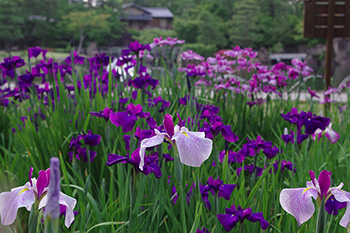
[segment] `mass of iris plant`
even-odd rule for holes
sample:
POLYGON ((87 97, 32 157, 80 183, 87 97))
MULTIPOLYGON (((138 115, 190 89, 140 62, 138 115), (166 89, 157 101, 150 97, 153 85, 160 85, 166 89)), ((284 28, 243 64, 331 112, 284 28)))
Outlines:
POLYGON ((350 86, 344 84, 341 88, 329 87, 323 93, 301 81, 309 78, 313 71, 305 62, 296 59, 267 66, 258 62, 258 53, 252 49, 235 46, 206 57, 193 49, 185 49, 185 41, 175 38, 156 37, 151 44, 132 41, 118 54, 97 54, 89 57, 72 50, 64 59, 56 60, 48 56, 48 49, 37 46, 29 48, 25 60, 18 55, 0 60, 0 106, 1 110, 0 157, 0 220, 5 229, 20 229, 24 232, 127 232, 275 232, 308 232, 315 228, 317 232, 339 232, 348 227, 350 212, 350 194, 342 189, 348 190, 349 183, 344 179, 348 174, 348 148, 345 142, 348 135, 347 104, 336 102, 333 97, 350 86), (305 94, 307 102, 291 97, 296 92, 305 94), (330 187, 331 182, 343 182, 337 187, 330 187), (34 170, 39 171, 37 178, 32 178, 34 170), (26 172, 30 168, 28 183, 26 172), (23 206, 30 212, 21 211, 23 206), (308 170, 311 181, 306 176, 308 170), (316 180, 315 172, 320 174, 316 180))

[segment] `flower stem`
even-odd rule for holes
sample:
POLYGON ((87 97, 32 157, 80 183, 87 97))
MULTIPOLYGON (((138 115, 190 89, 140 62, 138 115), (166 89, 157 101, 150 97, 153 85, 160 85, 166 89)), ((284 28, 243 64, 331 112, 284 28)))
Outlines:
POLYGON ((38 204, 36 203, 35 202, 31 209, 29 216, 28 223, 28 232, 31 233, 36 233, 38 229, 38 221, 39 217, 38 204))
POLYGON ((174 165, 176 180, 176 188, 178 192, 180 201, 181 214, 181 218, 182 226, 183 227, 182 232, 187 232, 186 219, 185 207, 185 203, 186 199, 185 199, 182 181, 182 164, 180 163, 179 156, 175 156, 174 161, 174 165))
POLYGON ((317 220, 316 233, 324 233, 325 231, 326 222, 325 215, 325 198, 322 198, 322 200, 319 208, 317 220))
POLYGON ((132 169, 132 175, 130 179, 130 200, 130 204, 129 221, 129 225, 128 232, 134 232, 134 225, 136 216, 134 216, 134 212, 136 199, 136 195, 137 175, 135 169, 132 169))

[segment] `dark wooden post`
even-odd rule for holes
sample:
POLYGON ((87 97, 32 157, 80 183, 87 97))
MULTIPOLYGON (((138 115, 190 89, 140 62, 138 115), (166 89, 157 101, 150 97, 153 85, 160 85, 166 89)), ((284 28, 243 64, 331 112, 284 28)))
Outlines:
MULTIPOLYGON (((332 68, 333 46, 333 39, 336 37, 350 37, 350 0, 305 0, 304 7, 304 38, 326 38, 325 70, 324 76, 326 83, 326 90, 331 86, 331 72, 332 68)), ((327 114, 329 108, 329 104, 325 104, 325 113, 327 114)))
POLYGON ((335 1, 333 0, 328 0, 328 5, 327 22, 327 26, 326 45, 325 64, 325 71, 326 89, 331 86, 331 74, 332 64, 333 48, 334 28, 334 21, 335 5, 335 1))
POLYGON ((350 37, 350 0, 305 0, 304 9, 304 38, 326 38, 326 45, 325 68, 325 78, 327 89, 331 84, 330 82, 332 65, 333 47, 333 39, 338 37, 339 38, 350 37))

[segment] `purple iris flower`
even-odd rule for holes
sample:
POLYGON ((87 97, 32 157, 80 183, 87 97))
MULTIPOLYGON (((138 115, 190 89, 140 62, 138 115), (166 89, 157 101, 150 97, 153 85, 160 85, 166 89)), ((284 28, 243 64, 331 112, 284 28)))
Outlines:
MULTIPOLYGON (((178 199, 178 194, 175 184, 172 188, 172 194, 171 199, 174 205, 175 205, 178 199)), ((192 183, 192 184, 189 189, 189 191, 186 195, 186 200, 188 205, 190 205, 190 200, 192 196, 193 190, 195 187, 195 183, 192 183)), ((186 184, 185 188, 188 188, 188 184, 186 184)), ((170 181, 167 182, 170 183, 170 181)), ((170 176, 169 177, 170 179, 170 176)))
MULTIPOLYGON (((101 68, 101 67, 109 65, 109 63, 110 57, 105 55, 106 54, 102 53, 100 54, 95 54, 95 56, 91 58, 89 58, 90 67, 90 71, 93 75, 94 71, 97 74, 101 68)), ((113 60, 113 58, 110 59, 113 60)))
POLYGON ((289 112, 286 114, 280 114, 284 120, 285 120, 293 124, 296 124, 297 123, 299 118, 299 114, 297 108, 295 107, 293 107, 290 112, 289 112))
POLYGON ((323 117, 319 116, 316 116, 311 118, 305 119, 304 123, 305 127, 305 133, 311 135, 318 129, 325 130, 327 126, 328 126, 330 122, 330 118, 323 117))
MULTIPOLYGON (((250 174, 254 174, 252 173, 256 172, 256 176, 258 176, 258 177, 262 175, 264 169, 256 166, 253 164, 249 165, 245 165, 244 167, 244 171, 246 171, 250 173, 250 174)), ((236 169, 237 176, 240 176, 241 170, 242 172, 242 167, 240 167, 236 169)))
POLYGON ((110 113, 110 121, 115 125, 118 127, 121 126, 124 133, 129 132, 133 129, 135 125, 138 118, 146 118, 150 115, 147 111, 146 113, 142 111, 142 107, 140 104, 136 105, 130 103, 127 107, 126 111, 124 112, 110 113))
POLYGON ((214 135, 217 135, 219 131, 221 134, 226 141, 231 142, 236 142, 238 140, 238 136, 232 132, 231 127, 231 125, 225 125, 221 122, 215 122, 212 126, 212 130, 214 131, 214 135))
POLYGON ((73 55, 73 59, 72 59, 72 55, 70 52, 70 56, 68 56, 65 60, 65 61, 69 66, 72 62, 72 60, 74 60, 74 65, 76 65, 78 63, 82 65, 84 64, 85 58, 86 57, 79 56, 77 52, 78 51, 74 51, 73 55))
POLYGON ((107 166, 111 166, 115 164, 122 163, 128 163, 132 165, 137 171, 141 172, 146 175, 153 173, 156 178, 160 178, 162 175, 162 173, 159 166, 158 165, 158 156, 156 155, 152 156, 148 156, 145 158, 144 165, 142 170, 139 168, 140 164, 140 158, 139 154, 140 148, 137 148, 132 154, 130 159, 129 157, 129 153, 127 153, 127 157, 114 154, 108 154, 108 160, 106 163, 107 166))
MULTIPOLYGON (((128 56, 123 56, 119 57, 116 64, 118 65, 116 66, 123 66, 123 65, 131 63, 130 68, 136 65, 136 63, 135 56, 131 56, 127 55, 128 56)), ((126 71, 127 73, 127 70, 126 71)))
POLYGON ((1 68, 2 66, 3 71, 3 75, 4 77, 8 76, 12 78, 14 78, 15 74, 15 70, 20 67, 24 66, 25 64, 24 60, 22 59, 18 56, 13 56, 12 58, 10 57, 4 58, 4 62, 2 63, 0 63, 1 68))
POLYGON ((90 114, 97 117, 104 118, 104 119, 107 123, 109 120, 110 114, 114 111, 111 109, 106 107, 106 109, 105 107, 102 111, 98 112, 90 112, 90 114))
POLYGON ((211 207, 210 203, 208 199, 208 193, 210 192, 215 196, 222 197, 226 200, 230 200, 231 195, 236 186, 235 184, 223 184, 223 181, 219 179, 215 180, 214 178, 210 177, 209 177, 206 185, 201 185, 200 188, 201 195, 206 207, 206 208, 211 209, 211 207))
POLYGON ((127 49, 122 50, 123 57, 124 56, 126 56, 132 53, 136 54, 138 56, 141 50, 142 51, 147 50, 151 51, 149 44, 144 45, 138 42, 139 41, 133 41, 135 42, 130 42, 130 44, 126 46, 129 48, 127 49))
POLYGON ((297 221, 299 226, 310 219, 315 211, 315 207, 312 199, 316 199, 319 204, 323 199, 328 203, 327 206, 328 211, 335 213, 340 207, 337 202, 342 203, 346 202, 347 209, 344 215, 340 221, 340 225, 347 228, 350 218, 350 208, 348 208, 350 204, 350 193, 345 191, 341 189, 343 185, 343 182, 337 187, 330 187, 331 183, 331 173, 326 170, 321 171, 317 180, 314 172, 310 170, 309 172, 311 181, 306 182, 306 188, 295 188, 283 189, 280 194, 280 203, 283 209, 288 213, 295 217, 297 221), (328 201, 332 196, 336 203, 331 199, 329 202, 328 201))
POLYGON ((311 90, 311 89, 309 86, 307 89, 312 99, 312 97, 320 98, 316 93, 316 91, 315 90, 311 90))
POLYGON ((347 207, 347 202, 340 202, 335 199, 334 195, 331 195, 327 201, 326 201, 325 205, 325 209, 329 214, 336 215, 338 214, 338 210, 347 207))
POLYGON ((153 77, 147 73, 147 68, 143 66, 140 66, 139 72, 139 76, 132 80, 129 80, 129 87, 131 84, 134 88, 139 89, 145 89, 149 86, 151 86, 153 91, 158 85, 159 84, 159 80, 151 78, 153 77))
MULTIPOLYGON (((179 98, 179 104, 182 105, 187 105, 190 100, 191 96, 190 98, 190 95, 186 95, 182 98, 179 98)), ((198 107, 199 105, 197 101, 197 98, 193 96, 192 95, 192 100, 194 101, 196 106, 198 107)))
POLYGON ((41 47, 37 46, 36 47, 32 47, 28 49, 28 52, 29 58, 35 57, 35 58, 39 56, 39 55, 41 52, 43 57, 45 61, 46 59, 46 54, 48 50, 42 49, 41 47))
MULTIPOLYGON (((281 169, 281 173, 282 172, 286 169, 291 171, 296 172, 295 164, 293 167, 293 164, 289 161, 283 160, 282 162, 281 160, 281 164, 279 161, 276 161, 273 163, 274 173, 276 173, 280 165, 281 169)), ((272 171, 270 170, 269 172, 271 173, 272 171)))
POLYGON ((291 130, 289 135, 288 130, 286 127, 284 130, 284 132, 281 136, 282 140, 287 144, 290 142, 292 145, 294 142, 294 132, 292 131, 291 130))
MULTIPOLYGON (((256 154, 259 154, 259 151, 268 149, 272 147, 272 142, 267 142, 264 140, 262 138, 259 134, 256 139, 251 139, 247 138, 248 143, 244 144, 239 152, 240 153, 247 157, 248 156, 256 156, 256 154)), ((269 152, 268 150, 267 152, 269 152)))
POLYGON ((21 90, 29 91, 28 88, 29 87, 31 86, 35 78, 35 76, 30 73, 31 72, 26 71, 26 74, 25 74, 18 76, 18 86, 19 86, 21 90))
POLYGON ((86 145, 95 146, 96 146, 100 143, 101 137, 100 135, 96 134, 92 134, 92 131, 90 130, 89 129, 87 134, 86 135, 83 131, 83 137, 82 137, 86 145))
POLYGON ((84 162, 93 162, 93 160, 96 156, 97 152, 89 150, 85 149, 87 148, 82 147, 82 143, 80 142, 83 138, 84 143, 87 145, 93 146, 97 146, 100 142, 101 136, 97 134, 93 134, 91 130, 89 130, 87 135, 84 131, 83 131, 81 135, 76 136, 78 137, 72 137, 69 147, 70 152, 66 153, 69 155, 71 162, 73 159, 74 154, 78 160, 82 160, 84 162))
POLYGON ((210 233, 210 231, 204 227, 200 228, 202 229, 198 228, 196 231, 196 233, 210 233))
POLYGON ((278 146, 272 146, 274 147, 269 147, 264 149, 263 152, 265 156, 269 159, 271 159, 275 157, 278 153, 282 153, 284 152, 276 147, 278 146))
POLYGON ((259 221, 262 229, 264 230, 268 228, 269 227, 269 223, 264 219, 263 214, 262 212, 254 213, 252 212, 251 208, 244 209, 240 206, 236 207, 235 205, 232 205, 231 208, 226 208, 225 210, 226 214, 217 214, 218 219, 219 221, 227 232, 231 231, 237 224, 238 222, 243 223, 243 222, 246 218, 248 221, 255 222, 259 221))
POLYGON ((261 98, 259 98, 253 101, 246 102, 246 104, 250 106, 251 107, 255 105, 259 106, 260 105, 266 102, 267 101, 261 98))
POLYGON ((40 62, 42 63, 38 64, 38 65, 44 73, 44 74, 53 75, 54 75, 56 79, 55 73, 56 74, 59 70, 59 67, 57 63, 58 62, 53 62, 53 60, 51 57, 46 63, 45 60, 41 60, 40 62))
POLYGON ((221 118, 217 116, 215 116, 216 120, 213 124, 206 122, 203 123, 203 127, 199 130, 205 132, 206 137, 213 139, 214 137, 215 136, 219 134, 219 132, 220 132, 222 136, 226 141, 231 142, 235 142, 238 140, 238 136, 234 133, 233 133, 230 125, 225 125, 221 122, 221 118))
POLYGON ((155 136, 154 130, 152 129, 142 129, 139 127, 136 128, 135 137, 139 139, 139 141, 142 141, 144 139, 149 138, 153 136, 155 136))
POLYGON ((159 96, 157 97, 156 97, 152 99, 148 99, 148 106, 152 108, 157 106, 160 102, 161 106, 158 111, 159 112, 164 112, 165 108, 169 108, 170 106, 170 101, 167 101, 161 98, 163 97, 159 96))
MULTIPOLYGON (((228 157, 228 161, 229 165, 231 163, 242 163, 244 161, 245 157, 244 155, 238 152, 235 152, 231 150, 227 153, 228 157)), ((226 153, 226 151, 221 151, 219 155, 219 159, 221 163, 223 163, 226 153)))
POLYGON ((298 111, 294 106, 291 111, 286 114, 281 114, 282 118, 288 121, 293 124, 296 124, 299 131, 301 130, 302 126, 305 126, 305 133, 309 135, 310 135, 314 134, 317 129, 325 130, 327 126, 328 126, 330 122, 330 118, 323 117, 314 115, 310 112, 305 113, 307 112, 301 111, 299 114, 298 111))
MULTIPOLYGON (((97 153, 94 151, 89 150, 88 152, 86 148, 78 148, 76 151, 76 157, 78 160, 82 160, 84 162, 93 162, 94 158, 95 158, 97 153)), ((72 161, 73 157, 73 152, 69 152, 68 154, 70 157, 70 161, 72 161)))

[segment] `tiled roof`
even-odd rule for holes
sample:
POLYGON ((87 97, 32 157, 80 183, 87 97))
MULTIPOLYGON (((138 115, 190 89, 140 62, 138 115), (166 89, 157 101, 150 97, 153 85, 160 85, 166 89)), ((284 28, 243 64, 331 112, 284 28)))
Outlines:
POLYGON ((173 18, 174 15, 172 13, 168 8, 150 7, 141 7, 144 9, 148 12, 150 12, 153 18, 173 18))
MULTIPOLYGON (((145 14, 150 14, 152 18, 173 18, 174 16, 171 11, 167 8, 153 7, 142 7, 138 5, 131 3, 126 3, 128 4, 123 4, 122 8, 125 9, 130 7, 134 7, 140 10, 145 12, 145 14)), ((132 19, 136 16, 132 15, 133 16, 129 15, 121 18, 127 18, 132 19)), ((145 18, 144 20, 146 20, 145 18)), ((151 20, 150 18, 149 20, 151 20)))

